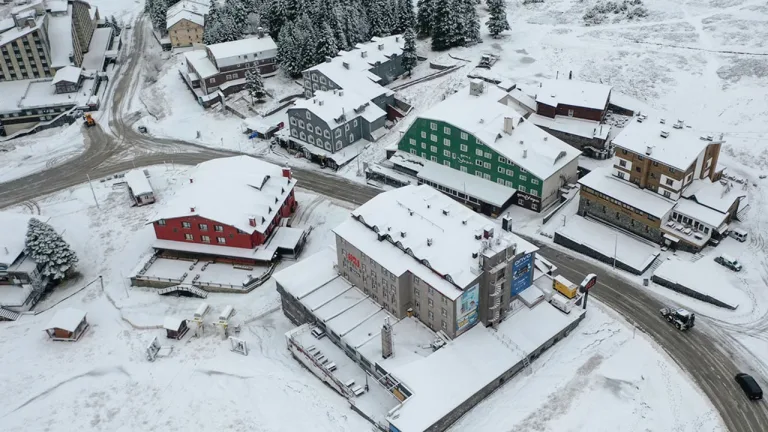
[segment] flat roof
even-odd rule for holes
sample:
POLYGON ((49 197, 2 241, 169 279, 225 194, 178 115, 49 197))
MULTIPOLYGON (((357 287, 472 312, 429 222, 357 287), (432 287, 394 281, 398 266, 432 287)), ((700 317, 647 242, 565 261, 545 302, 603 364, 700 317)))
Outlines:
POLYGON ((394 355, 384 359, 382 355, 382 348, 380 335, 383 319, 378 317, 374 322, 379 326, 364 343, 357 347, 358 352, 369 361, 377 363, 387 371, 395 370, 412 362, 421 360, 434 352, 430 345, 439 337, 433 331, 414 317, 408 317, 396 322, 390 321, 392 331, 393 349, 394 355))
POLYGON ((187 63, 191 64, 194 69, 200 77, 201 79, 205 79, 218 73, 218 71, 213 63, 209 60, 205 51, 203 50, 193 50, 184 53, 187 63))
POLYGON ((356 93, 352 90, 335 90, 327 91, 317 90, 311 99, 298 99, 294 102, 294 106, 288 109, 288 111, 295 109, 306 109, 324 121, 333 129, 350 121, 355 118, 360 117, 364 118, 367 122, 373 122, 381 118, 386 116, 386 113, 369 99, 356 93), (340 119, 343 113, 345 118, 340 119), (358 113, 361 108, 364 111, 358 113), (338 119, 342 121, 335 121, 338 119))
POLYGON ((504 251, 507 247, 516 246, 516 253, 537 251, 536 247, 515 235, 501 230, 495 223, 479 215, 438 191, 426 185, 410 185, 379 194, 352 212, 353 216, 337 227, 333 231, 398 277, 406 271, 410 271, 449 298, 454 299, 461 295, 464 289, 479 277, 470 270, 479 260, 471 256, 474 251, 489 257, 504 251), (486 228, 494 229, 494 237, 488 240, 476 239, 477 234, 481 235, 486 228), (375 227, 381 235, 388 235, 392 241, 379 241, 375 227), (402 249, 394 244, 402 244, 402 249), (404 251, 410 249, 411 255, 404 251))
POLYGON ((610 125, 600 123, 600 122, 565 116, 556 116, 556 118, 552 118, 533 113, 528 118, 528 120, 538 126, 574 135, 591 139, 592 138, 607 139, 611 129, 610 125))
POLYGON ((645 189, 642 189, 626 181, 619 179, 611 174, 611 169, 603 167, 595 169, 578 181, 582 185, 595 190, 656 217, 661 218, 667 214, 675 205, 675 202, 665 198, 658 194, 645 189))
POLYGON ((388 417, 388 421, 402 432, 424 431, 491 382, 518 363, 526 356, 578 319, 585 313, 582 309, 575 309, 569 314, 562 313, 547 302, 541 302, 532 308, 524 307, 501 323, 498 332, 512 342, 511 346, 504 345, 492 329, 477 325, 428 357, 387 370, 414 393, 403 404, 388 417))
MULTIPOLYGON (((48 15, 42 15, 34 18, 35 26, 31 27, 26 27, 19 28, 13 25, 6 30, 0 33, 0 46, 26 35, 36 30, 38 30, 48 15)), ((10 22, 13 22, 12 18, 10 22)))
POLYGON ((23 251, 25 247, 26 235, 29 221, 33 216, 5 211, 0 211, 0 262, 9 266, 14 263, 19 256, 23 251))
POLYGON ((477 85, 483 85, 483 91, 478 95, 472 95, 469 87, 465 87, 419 115, 420 118, 429 119, 446 122, 473 135, 484 144, 515 164, 523 168, 541 180, 545 180, 558 172, 582 153, 578 150, 544 131, 525 119, 512 107, 503 102, 509 95, 502 89, 477 80, 477 85), (505 132, 507 118, 514 127, 509 133, 505 132))
POLYGON ((74 52, 72 32, 72 13, 70 5, 68 14, 59 16, 54 15, 50 15, 48 19, 48 37, 50 44, 51 68, 57 68, 67 66, 72 64, 70 57, 74 52))
POLYGON ((555 107, 559 104, 602 110, 607 106, 612 87, 608 85, 568 79, 555 80, 551 79, 541 81, 541 86, 537 89, 536 102, 555 107))
POLYGON ((82 321, 86 318, 86 313, 82 310, 71 308, 66 308, 57 311, 45 329, 62 329, 70 332, 74 332, 82 321))
POLYGON ((104 66, 108 46, 112 40, 113 29, 110 27, 95 28, 89 47, 89 51, 83 54, 83 60, 82 65, 84 69, 94 71, 101 71, 104 66))
POLYGON ((713 182, 708 179, 695 180, 682 191, 683 197, 692 199, 701 204, 724 213, 728 211, 736 200, 743 199, 739 207, 744 205, 743 201, 747 196, 747 192, 738 185, 733 184, 733 182, 724 179, 718 182, 713 182))
POLYGON ((694 201, 686 199, 680 199, 674 209, 674 211, 690 217, 706 224, 715 229, 716 229, 724 222, 728 215, 727 213, 723 213, 697 203, 694 201))
MULTIPOLYGON (((318 252, 303 259, 293 265, 275 273, 273 277, 285 290, 295 297, 300 300, 313 294, 319 287, 332 281, 340 276, 333 267, 336 262, 336 252, 329 247, 327 247, 318 252)), ((308 308, 313 309, 324 303, 325 301, 308 300, 308 308)))
POLYGON ((198 164, 189 176, 190 181, 162 206, 158 212, 150 221, 183 217, 198 216, 231 226, 249 234, 256 232, 265 232, 285 201, 292 192, 296 184, 296 179, 283 177, 283 168, 245 155, 211 160, 198 164), (255 219, 255 223, 251 224, 250 219, 255 219))
POLYGON ((143 170, 139 169, 135 169, 130 171, 125 174, 125 179, 132 192, 134 196, 153 193, 153 190, 143 170))
POLYGON ((639 122, 643 117, 635 116, 612 141, 615 146, 625 149, 666 165, 685 171, 695 162, 698 157, 706 148, 710 141, 701 139, 699 135, 685 125, 680 130, 673 127, 677 119, 672 115, 652 115, 639 122), (665 138, 660 135, 663 130, 669 132, 669 136, 665 138), (648 147, 652 148, 651 153, 647 154, 648 147), (661 119, 665 120, 664 124, 660 123, 661 119))

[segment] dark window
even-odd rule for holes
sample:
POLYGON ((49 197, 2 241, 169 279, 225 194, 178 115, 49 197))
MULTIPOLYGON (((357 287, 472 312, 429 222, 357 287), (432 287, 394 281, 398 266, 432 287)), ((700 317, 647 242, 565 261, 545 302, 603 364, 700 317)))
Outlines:
POLYGON ((191 229, 191 223, 187 222, 182 222, 182 227, 187 229, 191 229))
POLYGON ((636 171, 639 172, 641 172, 641 168, 640 167, 636 167, 636 171))
POLYGON ((674 184, 674 181, 671 179, 667 179, 665 184, 670 186, 674 184))
POLYGON ((157 221, 157 224, 162 226, 166 225, 166 223, 165 219, 161 219, 157 221))

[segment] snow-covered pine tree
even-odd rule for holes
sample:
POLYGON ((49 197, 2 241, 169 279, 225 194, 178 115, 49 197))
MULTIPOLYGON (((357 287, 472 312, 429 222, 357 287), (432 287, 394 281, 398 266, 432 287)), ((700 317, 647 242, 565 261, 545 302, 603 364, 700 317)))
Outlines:
POLYGON ((440 0, 435 3, 434 8, 434 13, 432 19, 432 50, 437 51, 442 51, 458 45, 462 42, 459 31, 463 29, 459 21, 459 8, 456 7, 456 2, 461 0, 440 0))
POLYGON ((144 11, 145 13, 150 14, 151 14, 153 0, 145 0, 144 11))
POLYGON ((453 10, 456 15, 456 19, 459 25, 456 29, 456 44, 466 46, 475 44, 481 41, 480 32, 480 23, 477 13, 475 0, 453 0, 453 10))
POLYGON ((266 92, 264 86, 262 77, 257 67, 253 66, 246 70, 246 88, 251 99, 251 103, 257 102, 259 103, 263 102, 266 96, 266 92))
POLYGON ((340 49, 347 50, 351 49, 345 29, 345 9, 337 3, 333 6, 332 28, 334 32, 334 37, 337 43, 337 48, 340 49))
POLYGON ((385 0, 364 0, 363 4, 366 15, 368 19, 369 29, 368 34, 369 38, 376 36, 385 36, 389 34, 388 21, 385 15, 387 13, 385 0))
POLYGON ((220 32, 221 11, 216 0, 211 0, 208 13, 205 17, 203 35, 203 43, 207 45, 218 43, 221 39, 220 32))
POLYGON ((427 36, 432 35, 434 19, 435 7, 439 0, 418 0, 417 4, 416 31, 420 36, 427 36))
MULTIPOLYGON (((392 34, 401 34, 398 31, 400 23, 400 0, 382 0, 382 15, 384 18, 385 26, 388 31, 387 35, 392 34)), ((401 0, 404 1, 408 0, 401 0)))
POLYGON ((37 263, 42 266, 41 276, 45 277, 49 277, 53 280, 61 280, 65 278, 73 272, 78 262, 78 258, 67 242, 49 225, 32 217, 29 222, 25 243, 25 253, 29 256, 37 263))
POLYGON ((220 20, 221 40, 218 42, 228 42, 241 39, 247 25, 247 12, 244 7, 242 0, 228 0, 224 8, 220 13, 221 15, 220 20))
POLYGON ((417 64, 416 41, 415 43, 416 35, 413 28, 409 28, 405 31, 404 38, 404 46, 402 62, 402 66, 409 76, 411 76, 413 70, 417 64))
POLYGON ((163 34, 167 31, 166 26, 166 18, 168 7, 166 0, 152 0, 152 8, 150 12, 150 17, 155 29, 163 34))
POLYGON ((396 33, 399 34, 403 34, 409 29, 416 27, 416 17, 411 0, 400 0, 398 7, 399 7, 399 15, 398 13, 399 20, 398 27, 396 33))
POLYGON ((319 63, 324 62, 326 57, 335 57, 339 51, 334 35, 333 31, 327 21, 321 25, 321 27, 318 32, 316 50, 315 49, 317 61, 314 63, 319 63))
POLYGON ((504 30, 510 30, 510 26, 507 19, 506 12, 506 5, 504 0, 487 0, 487 4, 489 12, 489 18, 486 24, 492 37, 497 38, 504 30))
POLYGON ((264 8, 264 12, 262 18, 263 23, 267 28, 271 37, 277 42, 282 27, 285 23, 285 16, 283 0, 270 0, 264 8))
POLYGON ((109 19, 109 24, 112 28, 116 36, 119 36, 122 30, 121 26, 118 23, 114 15, 111 15, 109 19))
POLYGON ((356 44, 370 40, 367 36, 369 33, 369 24, 364 13, 364 9, 359 9, 351 5, 347 5, 345 13, 345 30, 350 48, 355 46, 356 44))
POLYGON ((296 41, 294 34, 294 26, 292 22, 287 22, 281 28, 277 43, 278 49, 278 57, 281 67, 289 77, 296 77, 300 76, 303 69, 298 57, 300 53, 296 41))
POLYGON ((294 37, 297 53, 297 61, 299 69, 298 74, 305 69, 315 65, 317 59, 316 55, 317 35, 312 22, 307 13, 303 13, 298 19, 294 28, 294 37))

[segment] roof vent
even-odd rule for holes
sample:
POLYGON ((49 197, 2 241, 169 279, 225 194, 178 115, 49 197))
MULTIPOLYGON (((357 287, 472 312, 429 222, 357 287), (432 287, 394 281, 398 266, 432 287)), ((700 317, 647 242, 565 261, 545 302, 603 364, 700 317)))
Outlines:
POLYGON ((431 238, 427 238, 427 245, 430 246, 433 244, 433 239, 431 238))
POLYGON ((195 207, 190 207, 190 212, 193 213, 195 212, 195 207))
POLYGON ((252 227, 256 227, 256 219, 254 218, 249 218, 249 225, 252 227))
POLYGON ((472 252, 472 258, 476 258, 474 259, 478 258, 478 254, 479 256, 478 252, 472 252))
POLYGON ((430 209, 431 208, 431 204, 427 204, 427 208, 430 209))
POLYGON ((323 100, 319 100, 318 103, 319 106, 323 106, 324 105, 324 101, 323 100))
POLYGON ((523 149, 523 153, 522 157, 525 158, 527 158, 527 149, 523 149))
POLYGON ((413 216, 414 213, 413 210, 408 210, 410 216, 413 216))
POLYGON ((384 44, 379 44, 378 47, 379 50, 382 51, 384 50, 384 44))
POLYGON ((467 225, 467 220, 465 219, 463 220, 462 221, 462 225, 467 225))
POLYGON ((684 125, 684 123, 683 121, 678 119, 674 125, 673 124, 673 128, 678 129, 682 129, 684 125))
POLYGON ((367 51, 363 50, 362 52, 361 50, 361 56, 362 58, 366 58, 367 56, 367 51))
POLYGON ((401 231, 400 234, 402 238, 405 238, 407 234, 405 231, 401 231))
POLYGON ((190 178, 189 181, 190 183, 194 183, 194 179, 192 178, 190 178))
POLYGON ((340 89, 338 92, 339 97, 340 96, 343 96, 344 95, 343 90, 340 89))
POLYGON ((443 209, 442 211, 443 215, 448 216, 449 214, 449 210, 447 209, 443 209))
POLYGON ((547 142, 546 141, 549 139, 547 138, 549 137, 545 136, 543 137, 543 141, 547 142))
POLYGON ((325 62, 327 63, 331 63, 332 62, 332 58, 330 56, 326 56, 325 58, 325 62))
POLYGON ((664 118, 660 118, 660 124, 666 124, 666 120, 664 118))
POLYGON ((482 238, 482 231, 480 230, 476 230, 474 236, 475 240, 481 240, 482 238))
POLYGON ((662 129, 660 133, 660 136, 663 138, 667 138, 670 134, 670 132, 668 130, 662 129))
POLYGON ((646 151, 646 155, 651 155, 652 153, 652 151, 653 147, 651 146, 647 146, 646 151))
POLYGON ((350 69, 350 67, 348 62, 342 62, 343 67, 346 69, 350 69))
POLYGON ((519 142, 520 145, 523 145, 524 143, 523 139, 522 141, 521 139, 519 142))

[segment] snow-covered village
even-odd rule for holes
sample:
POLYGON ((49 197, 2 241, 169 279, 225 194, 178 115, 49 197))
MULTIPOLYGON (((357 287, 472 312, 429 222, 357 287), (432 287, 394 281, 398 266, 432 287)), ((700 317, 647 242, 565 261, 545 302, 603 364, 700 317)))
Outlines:
POLYGON ((768 381, 768 235, 768 85, 768 7, 764 0, 153 0, 0 0, 0 383, 0 431, 237 431, 528 432, 595 431, 762 432, 768 430, 768 406, 761 400, 768 381))

